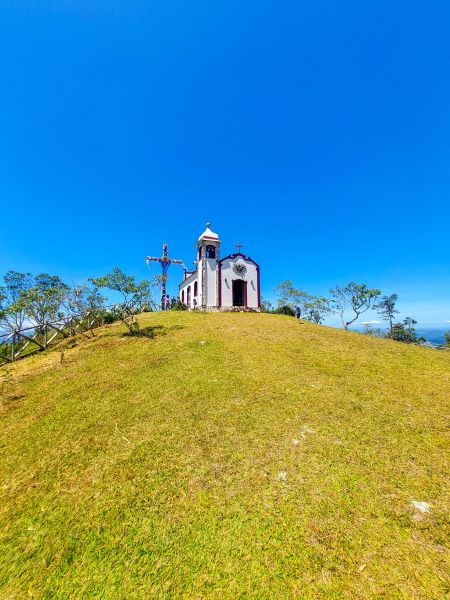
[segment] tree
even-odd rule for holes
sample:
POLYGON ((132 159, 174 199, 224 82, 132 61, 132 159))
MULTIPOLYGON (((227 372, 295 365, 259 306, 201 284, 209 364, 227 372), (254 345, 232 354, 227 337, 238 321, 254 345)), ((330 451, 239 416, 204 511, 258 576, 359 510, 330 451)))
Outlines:
POLYGON ((322 323, 324 317, 331 312, 331 310, 328 299, 324 297, 318 297, 310 296, 309 300, 304 303, 303 308, 303 313, 302 315, 305 320, 318 324, 322 323))
POLYGON ((368 288, 365 284, 358 284, 354 282, 349 282, 345 287, 337 286, 330 290, 332 297, 331 302, 335 310, 340 316, 344 329, 347 330, 350 325, 358 319, 360 315, 364 313, 373 307, 374 303, 381 294, 381 290, 368 288), (347 309, 353 310, 353 315, 347 319, 345 315, 347 309))
POLYGON ((300 289, 293 288, 293 282, 290 280, 286 280, 276 286, 274 291, 278 297, 278 307, 287 306, 293 308, 297 305, 303 307, 304 303, 312 297, 308 293, 300 289))
POLYGON ((380 328, 374 328, 372 324, 367 322, 363 324, 363 333, 370 336, 382 338, 386 337, 386 333, 380 328))
POLYGON ((9 332, 21 329, 27 317, 26 308, 26 304, 24 294, 31 286, 31 275, 28 273, 25 274, 14 271, 10 271, 3 277, 4 285, 0 287, 0 326, 9 332))
POLYGON ((69 289, 65 299, 65 303, 68 313, 74 316, 85 316, 88 312, 91 318, 88 319, 90 334, 94 335, 93 331, 94 317, 104 311, 104 306, 105 300, 101 295, 97 287, 95 286, 91 288, 85 285, 80 285, 69 289))
POLYGON ((63 318, 64 314, 62 311, 63 302, 70 288, 58 276, 54 276, 44 273, 34 277, 31 287, 23 292, 22 297, 25 303, 25 310, 28 317, 41 329, 45 326, 46 322, 63 318))
POLYGON ((145 280, 137 283, 134 277, 126 275, 121 269, 116 267, 113 271, 105 276, 96 278, 90 278, 89 281, 97 288, 106 288, 118 293, 122 296, 123 301, 115 309, 117 316, 128 329, 131 335, 143 335, 136 318, 136 315, 140 310, 143 305, 154 305, 152 294, 153 287, 157 285, 156 279, 152 282, 145 280))
POLYGON ((263 298, 261 298, 260 305, 260 311, 262 312, 269 313, 273 312, 273 306, 271 302, 270 301, 263 298))
POLYGON ((316 323, 321 323, 323 319, 331 310, 328 299, 321 297, 316 297, 301 289, 294 288, 291 280, 286 280, 276 286, 275 291, 278 297, 278 309, 288 306, 294 310, 296 306, 300 306, 302 318, 308 321, 316 323))
POLYGON ((388 296, 383 296, 378 303, 374 305, 374 308, 384 321, 389 321, 390 333, 392 333, 394 315, 400 313, 395 307, 398 298, 398 294, 392 294, 388 296))
POLYGON ((392 330, 389 336, 393 340, 405 343, 423 343, 426 341, 425 338, 417 336, 414 326, 417 322, 410 317, 406 317, 402 323, 397 323, 393 325, 392 330))

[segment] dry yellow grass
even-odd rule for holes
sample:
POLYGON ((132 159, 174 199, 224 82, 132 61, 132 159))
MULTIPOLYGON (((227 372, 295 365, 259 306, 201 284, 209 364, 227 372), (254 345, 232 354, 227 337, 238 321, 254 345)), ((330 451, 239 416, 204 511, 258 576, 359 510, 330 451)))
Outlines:
POLYGON ((80 340, 76 347, 66 349, 63 364, 58 350, 23 360, 10 370, 14 382, 4 383, 0 417, 1 426, 0 591, 1 598, 268 598, 443 598, 448 591, 448 465, 447 424, 450 384, 450 354, 303 323, 289 317, 252 314, 167 313, 142 315, 143 326, 163 325, 156 339, 121 337, 119 325, 104 327, 93 341, 80 340), (430 503, 428 513, 413 507, 413 501, 430 503))

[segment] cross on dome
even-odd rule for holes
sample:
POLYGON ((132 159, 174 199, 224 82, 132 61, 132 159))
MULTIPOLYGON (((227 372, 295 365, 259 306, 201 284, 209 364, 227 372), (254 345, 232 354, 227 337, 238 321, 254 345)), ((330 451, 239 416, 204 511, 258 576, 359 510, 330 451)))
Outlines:
POLYGON ((236 247, 239 254, 242 253, 240 252, 242 245, 239 241, 237 244, 236 242, 236 247))

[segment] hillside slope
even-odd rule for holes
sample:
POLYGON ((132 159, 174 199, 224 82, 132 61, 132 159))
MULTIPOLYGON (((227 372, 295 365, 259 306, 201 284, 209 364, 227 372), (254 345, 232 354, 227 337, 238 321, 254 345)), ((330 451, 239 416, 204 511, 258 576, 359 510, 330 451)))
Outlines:
POLYGON ((270 598, 443 598, 447 590, 446 517, 448 509, 446 423, 450 391, 450 355, 300 322, 288 317, 259 314, 201 314, 172 313, 143 315, 142 325, 157 327, 155 340, 120 336, 121 325, 102 328, 93 341, 81 339, 75 347, 66 349, 62 364, 59 350, 36 356, 15 364, 4 384, 0 416, 0 598, 270 598), (412 506, 414 501, 430 503, 428 513, 412 506))

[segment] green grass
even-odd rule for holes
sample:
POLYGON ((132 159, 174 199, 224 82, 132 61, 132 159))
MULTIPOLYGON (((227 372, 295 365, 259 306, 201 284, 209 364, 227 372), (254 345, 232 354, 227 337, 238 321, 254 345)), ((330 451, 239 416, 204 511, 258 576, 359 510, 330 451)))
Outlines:
POLYGON ((450 391, 450 354, 299 322, 288 317, 259 314, 144 314, 140 322, 157 333, 154 339, 125 337, 118 324, 102 328, 94 340, 80 339, 75 347, 66 347, 62 364, 58 349, 37 355, 13 365, 4 384, 0 416, 0 598, 33 598, 172 599, 303 598, 443 598, 448 592, 448 489, 446 421, 450 391), (413 508, 411 501, 428 501, 431 511, 423 514, 413 508))

